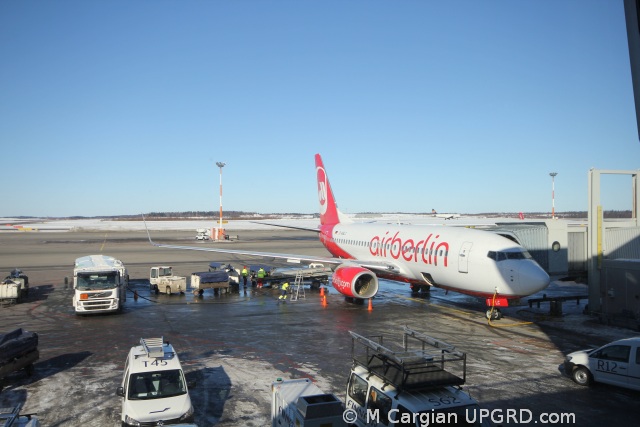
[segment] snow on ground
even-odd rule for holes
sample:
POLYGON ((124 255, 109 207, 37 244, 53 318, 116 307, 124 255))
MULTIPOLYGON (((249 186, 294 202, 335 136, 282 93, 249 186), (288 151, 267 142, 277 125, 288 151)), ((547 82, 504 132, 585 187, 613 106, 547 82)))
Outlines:
MULTIPOLYGON (((92 218, 86 219, 32 219, 0 218, 0 231, 141 231, 145 231, 145 223, 141 221, 124 221, 92 218)), ((360 214, 351 216, 355 222, 397 223, 429 225, 437 224, 451 226, 480 226, 493 225, 497 222, 515 222, 520 220, 513 218, 489 218, 477 216, 466 216, 449 220, 428 215, 402 214, 377 214, 367 217, 360 214)), ((307 228, 316 228, 319 224, 319 218, 283 218, 265 220, 263 224, 248 220, 230 220, 222 224, 223 228, 230 231, 243 230, 262 230, 272 228, 267 223, 307 228)), ((210 219, 190 219, 188 220, 147 221, 146 224, 149 230, 194 230, 203 228, 210 229, 219 225, 210 219)))

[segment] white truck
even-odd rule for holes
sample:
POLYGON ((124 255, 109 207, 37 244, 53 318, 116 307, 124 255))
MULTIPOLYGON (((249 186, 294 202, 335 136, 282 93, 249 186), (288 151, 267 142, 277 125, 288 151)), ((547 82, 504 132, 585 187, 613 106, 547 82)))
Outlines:
POLYGON ((197 232, 195 239, 198 240, 209 240, 209 230, 205 228, 198 228, 200 229, 196 229, 196 234, 197 232))
POLYGON ((186 277, 173 275, 173 271, 171 266, 156 266, 150 268, 150 290, 154 290, 157 293, 162 292, 168 295, 172 294, 172 292, 178 292, 182 294, 186 291, 187 285, 187 281, 186 277))
POLYGON ((76 315, 121 311, 126 299, 126 293, 129 279, 126 267, 121 261, 107 255, 90 255, 75 259, 73 282, 74 291, 73 304, 76 315))
POLYGON ((367 338, 351 331, 353 367, 347 384, 345 420, 358 427, 379 427, 393 425, 413 426, 430 425, 492 426, 488 410, 481 410, 477 401, 460 388, 466 379, 466 354, 457 350, 451 345, 408 328, 404 326, 402 344, 396 344, 381 336, 367 338))

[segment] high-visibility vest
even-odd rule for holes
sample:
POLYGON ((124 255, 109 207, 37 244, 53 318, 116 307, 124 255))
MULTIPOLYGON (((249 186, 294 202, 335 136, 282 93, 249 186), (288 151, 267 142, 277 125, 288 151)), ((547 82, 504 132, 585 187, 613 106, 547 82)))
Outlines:
POLYGON ((282 286, 282 290, 285 291, 288 289, 289 285, 288 281, 287 283, 286 281, 282 286))
POLYGON ((245 267, 242 271, 242 275, 246 277, 248 274, 248 272, 246 268, 245 267))
POLYGON ((258 272, 257 275, 258 278, 264 278, 265 276, 265 270, 261 268, 258 272))

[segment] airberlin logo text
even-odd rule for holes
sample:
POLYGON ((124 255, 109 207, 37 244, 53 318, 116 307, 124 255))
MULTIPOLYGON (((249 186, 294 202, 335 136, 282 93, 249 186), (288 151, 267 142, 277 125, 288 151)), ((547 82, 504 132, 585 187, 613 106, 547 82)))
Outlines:
POLYGON ((443 258, 443 265, 447 268, 449 246, 448 242, 438 240, 440 236, 438 235, 429 234, 424 240, 415 241, 411 238, 404 240, 399 236, 400 232, 396 232, 393 236, 389 236, 389 231, 383 236, 376 236, 371 239, 369 247, 372 256, 385 257, 391 256, 394 260, 401 257, 406 261, 421 262, 427 264, 431 264, 438 265, 439 258, 443 258))

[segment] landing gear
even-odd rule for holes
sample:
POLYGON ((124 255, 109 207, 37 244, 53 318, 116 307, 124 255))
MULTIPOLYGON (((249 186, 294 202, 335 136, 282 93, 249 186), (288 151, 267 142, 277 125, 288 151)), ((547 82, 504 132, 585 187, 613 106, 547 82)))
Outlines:
POLYGON ((499 308, 493 307, 494 308, 489 307, 486 312, 486 318, 489 320, 498 320, 502 318, 502 314, 499 308))

